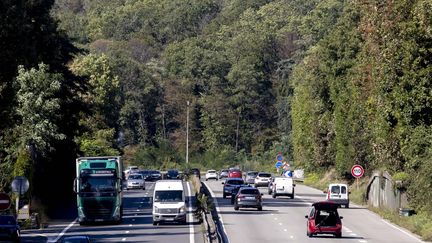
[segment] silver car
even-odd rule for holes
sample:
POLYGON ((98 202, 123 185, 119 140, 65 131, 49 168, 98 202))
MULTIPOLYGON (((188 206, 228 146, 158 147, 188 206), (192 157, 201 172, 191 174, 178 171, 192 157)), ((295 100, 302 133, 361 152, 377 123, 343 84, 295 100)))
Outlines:
POLYGON ((132 174, 128 176, 127 181, 127 190, 130 189, 141 189, 145 190, 145 180, 142 174, 132 174))
POLYGON ((253 184, 255 183, 255 179, 258 174, 258 172, 256 171, 248 171, 246 174, 245 182, 248 184, 253 184))
POLYGON ((260 211, 262 211, 262 195, 258 189, 253 187, 241 187, 235 197, 234 204, 234 208, 236 211, 240 208, 256 208, 260 211))
POLYGON ((219 175, 219 179, 227 178, 229 174, 229 170, 225 169, 224 169, 220 171, 219 175))

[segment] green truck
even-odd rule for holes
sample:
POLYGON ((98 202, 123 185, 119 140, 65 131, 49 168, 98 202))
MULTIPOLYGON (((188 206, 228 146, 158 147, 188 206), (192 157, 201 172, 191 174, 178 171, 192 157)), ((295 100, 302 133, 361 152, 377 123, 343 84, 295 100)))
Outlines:
POLYGON ((92 222, 109 222, 120 223, 123 215, 122 193, 123 173, 123 169, 121 157, 117 156, 108 156, 104 157, 81 157, 76 159, 76 177, 74 181, 74 190, 77 196, 78 218, 80 225, 92 222))

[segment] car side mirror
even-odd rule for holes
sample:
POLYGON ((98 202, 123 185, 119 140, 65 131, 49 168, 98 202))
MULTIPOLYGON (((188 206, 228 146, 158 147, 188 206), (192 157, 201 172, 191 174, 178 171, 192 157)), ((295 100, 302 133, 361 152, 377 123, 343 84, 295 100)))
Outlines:
POLYGON ((341 219, 343 219, 343 216, 338 217, 341 219))
POLYGON ((74 193, 78 193, 77 186, 77 178, 75 178, 74 181, 73 185, 73 189, 74 193))
POLYGON ((306 220, 308 217, 308 215, 305 215, 306 220))

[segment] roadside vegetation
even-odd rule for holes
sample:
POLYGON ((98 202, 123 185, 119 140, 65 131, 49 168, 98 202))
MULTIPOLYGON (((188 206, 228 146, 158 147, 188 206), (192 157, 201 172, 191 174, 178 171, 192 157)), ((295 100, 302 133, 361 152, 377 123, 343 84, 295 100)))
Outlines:
MULTIPOLYGON (((55 207, 73 202, 72 184, 74 176, 74 160, 78 156, 122 155, 126 163, 157 169, 196 167, 218 169, 237 165, 246 170, 272 170, 277 152, 281 152, 293 167, 306 169, 312 183, 323 175, 323 171, 332 171, 333 180, 348 180, 352 164, 361 164, 369 174, 376 169, 386 169, 392 174, 403 175, 409 194, 409 203, 417 212, 432 216, 432 195, 430 191, 432 168, 432 81, 432 31, 432 3, 428 0, 373 1, 361 0, 228 0, 224 1, 202 0, 101 0, 3 1, 0 16, 1 35, 0 88, 0 191, 10 192, 9 182, 17 175, 26 175, 30 180, 31 188, 27 195, 35 207, 43 205, 55 212, 55 207), (189 165, 185 160, 187 123, 189 134, 189 165)), ((352 191, 353 197, 362 200, 361 192, 352 191)))

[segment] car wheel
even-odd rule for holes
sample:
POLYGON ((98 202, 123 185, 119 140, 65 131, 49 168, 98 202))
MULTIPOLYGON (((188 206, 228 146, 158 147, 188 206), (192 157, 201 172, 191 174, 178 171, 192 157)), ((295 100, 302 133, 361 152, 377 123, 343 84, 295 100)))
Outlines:
POLYGON ((272 193, 272 191, 270 190, 268 190, 268 195, 271 195, 272 193))
POLYGON ((334 235, 336 236, 334 237, 338 238, 341 238, 342 237, 342 233, 338 233, 334 235))
POLYGON ((294 199, 294 193, 289 196, 291 197, 289 198, 294 199))
POLYGON ((240 207, 236 206, 235 205, 234 210, 238 211, 240 209, 238 208, 240 207))
POLYGON ((224 192, 223 194, 223 198, 225 199, 226 198, 226 194, 224 192))
POLYGON ((258 209, 257 207, 258 211, 262 211, 262 207, 258 207, 258 209))
POLYGON ((233 205, 235 201, 235 198, 233 197, 231 197, 231 204, 233 205))
POLYGON ((208 179, 205 180, 208 181, 208 179))
POLYGON ((345 204, 345 208, 349 208, 349 203, 347 204, 345 204))
POLYGON ((272 196, 272 198, 276 198, 276 193, 273 193, 272 196))
POLYGON ((155 226, 159 223, 157 221, 153 221, 153 226, 155 226))

